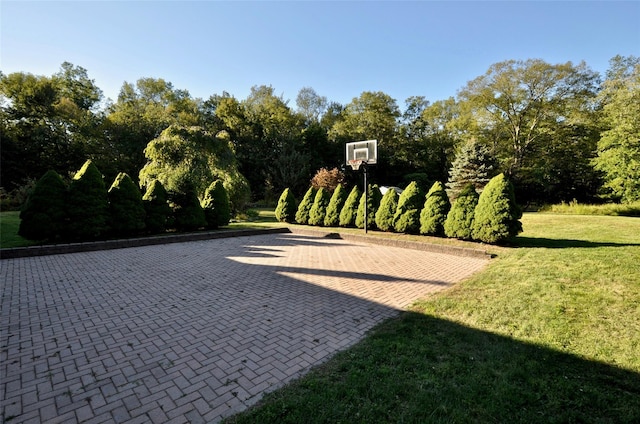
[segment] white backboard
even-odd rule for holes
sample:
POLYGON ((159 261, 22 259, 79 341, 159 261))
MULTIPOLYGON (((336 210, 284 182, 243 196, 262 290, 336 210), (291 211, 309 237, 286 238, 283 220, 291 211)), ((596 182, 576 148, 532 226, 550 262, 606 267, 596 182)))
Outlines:
POLYGON ((365 163, 368 165, 377 164, 377 140, 367 140, 363 141, 351 142, 346 144, 346 163, 350 164, 356 161, 365 163))

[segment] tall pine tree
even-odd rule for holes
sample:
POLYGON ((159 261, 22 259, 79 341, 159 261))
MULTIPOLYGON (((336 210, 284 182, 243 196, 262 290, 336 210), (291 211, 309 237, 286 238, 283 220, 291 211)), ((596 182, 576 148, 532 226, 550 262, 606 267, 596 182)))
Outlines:
POLYGON ((489 181, 497 173, 497 162, 486 145, 481 143, 474 139, 471 139, 462 146, 455 159, 449 172, 449 180, 447 187, 451 198, 455 199, 460 191, 469 183, 473 184, 477 192, 481 192, 489 181))

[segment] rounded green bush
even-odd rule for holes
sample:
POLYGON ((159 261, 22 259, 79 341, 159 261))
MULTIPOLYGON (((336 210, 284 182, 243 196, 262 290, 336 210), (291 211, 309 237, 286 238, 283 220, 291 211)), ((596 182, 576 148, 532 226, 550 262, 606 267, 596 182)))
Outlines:
POLYGON ((59 238, 64 234, 66 215, 66 195, 67 188, 61 177, 57 172, 50 170, 43 175, 43 176, 36 184, 20 214, 21 221, 18 232, 19 235, 27 239, 34 240, 54 240, 59 238))
POLYGON ((76 174, 69 187, 67 207, 69 221, 68 226, 68 237, 75 240, 90 240, 99 238, 108 232, 109 210, 108 194, 101 173, 92 161, 88 160, 76 174))
POLYGON ((171 193, 170 198, 173 205, 175 224, 176 229, 180 231, 193 231, 207 226, 207 223, 204 212, 194 188, 191 184, 186 184, 180 188, 183 191, 171 193))
MULTIPOLYGON (((381 202, 382 195, 377 185, 368 185, 367 214, 367 229, 376 229, 375 216, 381 202)), ((363 192, 360 198, 355 223, 357 228, 364 228, 364 209, 365 197, 363 192)))
POLYGON ((420 215, 420 233, 426 235, 433 235, 440 236, 444 234, 444 230, 443 226, 451 205, 444 186, 441 182, 437 181, 432 186, 427 194, 423 208, 420 215))
POLYGON ((400 233, 417 234, 420 228, 420 212, 422 208, 424 200, 423 193, 416 182, 411 182, 399 197, 398 204, 394 218, 394 227, 395 231, 400 233))
POLYGON ((300 224, 308 224, 310 211, 315 199, 316 191, 314 187, 309 187, 298 207, 295 217, 296 222, 300 224))
POLYGON ((330 227, 334 227, 339 225, 340 219, 340 213, 345 203, 347 198, 347 194, 346 189, 341 185, 343 184, 338 184, 331 197, 329 204, 327 208, 324 222, 324 226, 330 227))
POLYGON ((339 225, 343 227, 354 227, 356 218, 359 200, 361 196, 361 192, 358 187, 359 186, 354 186, 346 200, 341 210, 339 217, 339 225))
POLYGON ((120 236, 136 234, 145 228, 145 212, 140 191, 130 177, 125 173, 119 173, 110 188, 108 192, 110 216, 110 228, 112 233, 120 236))
POLYGON ((460 191, 450 210, 444 223, 444 232, 447 237, 468 240, 472 239, 472 229, 474 218, 475 209, 478 203, 478 195, 473 184, 470 183, 460 191))
POLYGON ((317 191, 312 207, 309 213, 309 219, 308 221, 309 225, 323 226, 326 214, 326 211, 330 201, 331 197, 329 191, 323 187, 320 187, 317 191))
POLYGON ((275 216, 278 221, 290 223, 294 222, 297 209, 296 200, 293 194, 288 187, 286 188, 281 195, 278 202, 275 212, 275 216))
POLYGON ((172 210, 168 202, 168 195, 162 183, 158 180, 153 180, 142 199, 146 214, 145 224, 147 232, 153 234, 157 234, 165 232, 167 228, 171 227, 173 224, 172 210))
POLYGON ((491 179, 484 189, 478 200, 478 204, 475 210, 472 231, 472 235, 473 239, 489 243, 497 243, 508 239, 515 236, 522 231, 522 225, 519 220, 522 215, 521 209, 516 205, 513 186, 504 174, 501 174, 491 179))
POLYGON ((379 230, 386 231, 394 231, 393 220, 397 206, 398 195, 394 189, 388 189, 382 198, 378 209, 375 216, 375 223, 379 230))
POLYGON ((213 229, 228 225, 231 218, 231 210, 229 196, 225 188, 222 180, 215 180, 205 191, 201 205, 204 211, 207 228, 213 229))

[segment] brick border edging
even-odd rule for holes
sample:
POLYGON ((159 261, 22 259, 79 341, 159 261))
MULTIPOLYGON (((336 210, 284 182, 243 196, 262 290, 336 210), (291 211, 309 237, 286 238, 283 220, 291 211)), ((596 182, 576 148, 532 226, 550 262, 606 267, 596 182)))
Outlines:
POLYGON ((457 246, 453 246, 437 244, 387 238, 363 235, 340 233, 311 229, 294 227, 288 229, 291 233, 296 234, 334 238, 381 245, 385 246, 419 250, 437 253, 449 254, 457 256, 489 259, 496 256, 484 250, 457 246))
POLYGON ((0 249, 0 259, 9 259, 49 255, 95 251, 163 244, 205 240, 256 235, 286 233, 291 233, 287 227, 280 228, 237 230, 207 232, 167 235, 126 239, 51 245, 43 245, 4 249, 0 249))
POLYGON ((495 256, 484 250, 462 247, 393 239, 361 235, 332 232, 312 229, 293 227, 282 227, 277 228, 205 232, 125 239, 89 242, 52 245, 46 245, 0 249, 0 260, 70 253, 84 252, 174 243, 246 236, 287 233, 334 238, 402 248, 448 254, 465 257, 471 257, 487 259, 495 256))

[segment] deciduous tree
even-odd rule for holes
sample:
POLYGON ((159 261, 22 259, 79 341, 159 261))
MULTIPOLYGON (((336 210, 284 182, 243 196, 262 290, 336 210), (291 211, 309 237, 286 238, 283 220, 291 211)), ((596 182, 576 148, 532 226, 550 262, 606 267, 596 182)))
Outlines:
POLYGON ((604 173, 606 182, 605 186, 613 196, 625 202, 640 200, 640 58, 632 56, 628 57, 615 56, 612 61, 599 99, 604 103, 603 110, 604 121, 607 129, 603 132, 597 145, 598 155, 594 161, 596 168, 604 173))

